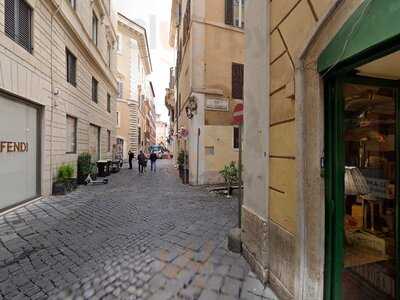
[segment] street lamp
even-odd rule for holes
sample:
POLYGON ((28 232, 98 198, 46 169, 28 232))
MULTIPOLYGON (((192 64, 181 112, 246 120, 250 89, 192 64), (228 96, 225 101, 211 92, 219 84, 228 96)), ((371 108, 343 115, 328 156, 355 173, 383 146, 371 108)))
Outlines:
POLYGON ((197 108, 198 108, 197 104, 197 100, 195 96, 191 96, 188 101, 188 103, 185 109, 186 110, 186 114, 188 118, 188 119, 192 119, 194 117, 194 113, 197 112, 197 108))

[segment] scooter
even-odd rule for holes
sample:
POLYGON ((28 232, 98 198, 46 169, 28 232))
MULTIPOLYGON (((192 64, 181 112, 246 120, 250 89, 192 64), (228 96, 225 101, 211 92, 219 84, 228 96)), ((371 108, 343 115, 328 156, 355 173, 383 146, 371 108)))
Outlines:
POLYGON ((90 174, 89 174, 85 181, 84 182, 85 185, 97 185, 108 184, 108 180, 109 179, 105 178, 101 180, 93 180, 90 174))

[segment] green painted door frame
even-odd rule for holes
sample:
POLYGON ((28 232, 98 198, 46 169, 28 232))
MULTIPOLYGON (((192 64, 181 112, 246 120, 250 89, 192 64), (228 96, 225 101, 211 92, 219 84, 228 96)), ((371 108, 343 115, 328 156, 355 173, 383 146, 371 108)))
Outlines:
POLYGON ((344 146, 344 106, 343 85, 347 83, 391 87, 395 90, 396 116, 396 228, 396 268, 397 272, 396 285, 396 299, 400 299, 399 289, 400 285, 400 213, 400 81, 377 79, 349 75, 345 76, 342 72, 341 75, 330 77, 325 80, 325 195, 326 201, 325 218, 326 222, 325 249, 325 283, 324 300, 337 300, 342 299, 343 292, 342 287, 342 276, 344 265, 344 214, 345 209, 344 204, 344 171, 345 167, 344 146))

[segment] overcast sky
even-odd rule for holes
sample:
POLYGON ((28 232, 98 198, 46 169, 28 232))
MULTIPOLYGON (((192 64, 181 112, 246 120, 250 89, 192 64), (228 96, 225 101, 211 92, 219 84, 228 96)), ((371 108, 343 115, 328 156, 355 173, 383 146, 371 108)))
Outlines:
POLYGON ((156 112, 162 115, 164 121, 168 121, 168 112, 164 104, 165 89, 169 86, 169 69, 174 66, 175 61, 174 50, 170 48, 168 43, 170 23, 170 18, 171 0, 115 0, 119 12, 146 28, 148 36, 153 68, 153 73, 150 78, 154 85, 156 96, 156 112))

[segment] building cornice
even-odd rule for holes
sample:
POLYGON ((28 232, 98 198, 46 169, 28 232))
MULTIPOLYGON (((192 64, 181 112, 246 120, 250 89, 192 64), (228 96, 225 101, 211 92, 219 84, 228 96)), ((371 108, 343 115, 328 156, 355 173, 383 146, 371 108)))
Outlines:
POLYGON ((120 13, 118 13, 118 25, 126 29, 130 33, 130 37, 138 42, 140 54, 145 66, 146 74, 149 75, 152 71, 152 64, 151 57, 146 29, 142 26, 131 20, 120 13))

